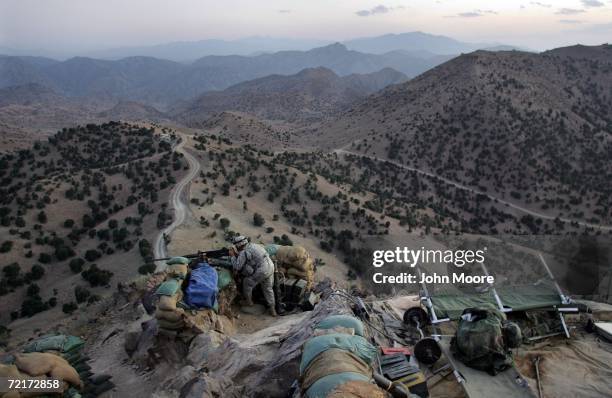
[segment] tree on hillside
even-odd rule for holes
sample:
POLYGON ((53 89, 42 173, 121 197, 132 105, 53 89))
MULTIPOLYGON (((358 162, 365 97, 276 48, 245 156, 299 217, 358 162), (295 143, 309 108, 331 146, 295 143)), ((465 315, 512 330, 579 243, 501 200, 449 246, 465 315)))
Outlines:
POLYGON ((258 213, 254 213, 253 216, 253 222, 255 226, 259 227, 264 225, 265 224, 265 220, 262 215, 258 213))
POLYGON ((219 223, 220 221, 221 228, 225 230, 230 226, 230 220, 226 218, 220 218, 219 223))
POLYGON ((44 224, 47 223, 47 216, 45 212, 44 211, 40 211, 37 216, 37 219, 40 224, 44 224))

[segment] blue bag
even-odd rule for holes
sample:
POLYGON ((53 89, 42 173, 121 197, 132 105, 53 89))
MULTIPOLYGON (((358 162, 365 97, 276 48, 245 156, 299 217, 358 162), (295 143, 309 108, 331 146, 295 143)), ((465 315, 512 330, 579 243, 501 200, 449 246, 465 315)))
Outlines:
POLYGON ((185 289, 185 293, 184 302, 191 308, 211 308, 215 307, 218 291, 218 276, 216 270, 207 263, 199 263, 196 269, 192 269, 188 285, 185 289))

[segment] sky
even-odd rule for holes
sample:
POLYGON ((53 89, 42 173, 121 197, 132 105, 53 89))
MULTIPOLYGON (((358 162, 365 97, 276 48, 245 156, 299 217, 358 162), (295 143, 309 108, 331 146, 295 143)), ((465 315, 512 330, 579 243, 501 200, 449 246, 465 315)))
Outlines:
POLYGON ((496 42, 540 50, 579 43, 586 44, 599 44, 607 42, 612 38, 612 0, 543 0, 539 1, 487 0, 464 1, 460 0, 229 0, 220 1, 190 0, 0 0, 0 47, 35 52, 76 54, 118 47, 149 45, 179 41, 191 41, 207 39, 222 39, 231 40, 254 36, 289 38, 302 38, 341 41, 353 38, 416 31, 448 36, 459 40, 475 42, 496 42))

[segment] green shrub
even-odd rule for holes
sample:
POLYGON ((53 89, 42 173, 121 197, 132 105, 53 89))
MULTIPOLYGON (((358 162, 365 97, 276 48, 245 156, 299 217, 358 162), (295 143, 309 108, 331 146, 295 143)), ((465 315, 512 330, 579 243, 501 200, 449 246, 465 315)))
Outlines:
POLYGON ((85 256, 84 256, 87 261, 92 262, 100 258, 102 255, 100 252, 94 249, 91 249, 86 251, 85 256))
POLYGON ((153 263, 149 263, 142 265, 138 268, 138 272, 143 275, 151 274, 155 272, 156 268, 155 264, 153 263))
POLYGON ((72 272, 76 274, 81 272, 84 264, 85 264, 85 261, 81 258, 75 258, 70 261, 69 266, 72 272))
POLYGON ((113 273, 109 271, 98 268, 96 264, 92 264, 88 269, 81 272, 81 276, 93 287, 100 286, 104 286, 108 285, 110 280, 113 275, 113 273))
POLYGON ((79 307, 73 302, 69 302, 71 303, 67 303, 62 306, 62 311, 67 314, 71 314, 79 307))
POLYGON ((34 264, 36 265, 33 265, 30 271, 26 275, 26 279, 32 281, 40 280, 44 275, 45 273, 45 268, 38 264, 34 264))
POLYGON ((76 286, 74 290, 75 298, 77 303, 81 303, 85 302, 89 298, 91 294, 89 290, 86 288, 82 286, 76 286))
POLYGON ((40 253, 39 256, 38 261, 44 264, 47 264, 51 262, 52 261, 52 257, 50 254, 46 253, 40 253))
POLYGON ((11 241, 4 241, 0 247, 0 253, 6 253, 10 252, 13 246, 13 242, 11 241))
POLYGON ((265 220, 262 215, 258 213, 254 213, 253 216, 253 222, 255 226, 259 227, 264 225, 265 224, 265 220))

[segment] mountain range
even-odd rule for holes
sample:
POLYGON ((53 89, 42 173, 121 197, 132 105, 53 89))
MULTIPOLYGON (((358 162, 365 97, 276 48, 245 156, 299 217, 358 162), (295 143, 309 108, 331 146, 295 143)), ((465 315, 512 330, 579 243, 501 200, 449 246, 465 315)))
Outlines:
POLYGON ((215 113, 227 111, 238 111, 247 113, 262 119, 295 122, 317 121, 324 117, 335 114, 352 103, 386 87, 407 80, 407 76, 390 68, 386 68, 370 74, 353 74, 341 77, 328 68, 320 67, 305 69, 293 76, 273 75, 238 84, 222 91, 208 92, 191 101, 183 103, 171 111, 175 119, 187 125, 194 126, 200 125, 215 113))
POLYGON ((363 74, 375 72, 385 68, 393 68, 409 77, 413 77, 447 60, 453 56, 434 56, 424 59, 399 51, 382 54, 368 54, 350 50, 344 45, 339 43, 306 51, 286 51, 249 57, 245 56, 207 56, 188 64, 148 57, 131 57, 114 61, 77 57, 62 61, 36 57, 0 56, 0 87, 37 83, 44 85, 63 95, 77 97, 91 97, 137 101, 163 109, 180 100, 185 100, 208 91, 221 90, 238 83, 274 74, 291 75, 307 68, 325 67, 342 76, 358 73, 363 74))
MULTIPOLYGON (((250 56, 289 50, 306 51, 314 48, 327 46, 335 42, 330 40, 264 37, 257 36, 233 40, 212 39, 192 41, 179 41, 153 45, 127 46, 102 50, 81 52, 77 55, 100 59, 116 60, 133 56, 143 56, 170 60, 187 63, 208 55, 235 55, 250 56)), ((497 43, 472 43, 461 41, 445 36, 415 31, 396 34, 387 34, 378 36, 357 38, 340 41, 350 49, 361 52, 377 54, 400 50, 410 52, 414 55, 428 58, 432 55, 454 55, 474 51, 478 49, 488 49, 501 45, 497 43)), ((39 50, 27 52, 21 50, 5 47, 0 47, 0 54, 15 55, 35 55, 61 59, 67 59, 78 54, 50 50, 39 50)), ((510 45, 503 48, 512 48, 510 45)))
POLYGON ((596 224, 603 222, 610 225, 612 204, 612 166, 612 45, 592 46, 575 46, 553 50, 538 54, 523 52, 495 52, 480 51, 460 56, 405 83, 392 86, 355 104, 352 109, 321 127, 304 135, 304 140, 330 148, 339 148, 398 163, 499 198, 508 198, 525 207, 546 214, 553 214, 570 219, 585 219, 596 224))
POLYGON ((382 36, 358 38, 342 42, 350 49, 366 53, 379 54, 398 50, 407 52, 413 55, 426 57, 433 54, 444 55, 457 55, 463 53, 467 53, 481 49, 486 50, 505 50, 520 49, 517 47, 506 45, 501 45, 498 43, 469 43, 460 41, 444 36, 425 33, 416 31, 412 32, 396 34, 387 34, 382 36))

